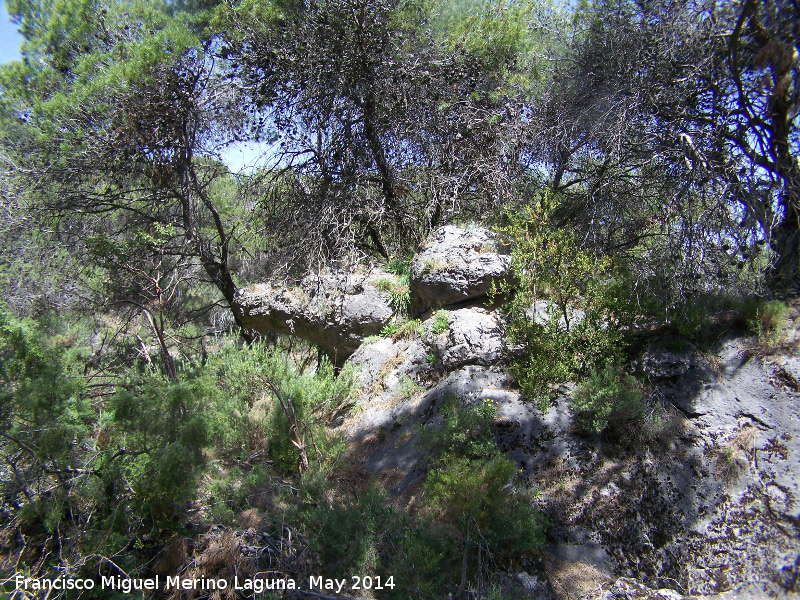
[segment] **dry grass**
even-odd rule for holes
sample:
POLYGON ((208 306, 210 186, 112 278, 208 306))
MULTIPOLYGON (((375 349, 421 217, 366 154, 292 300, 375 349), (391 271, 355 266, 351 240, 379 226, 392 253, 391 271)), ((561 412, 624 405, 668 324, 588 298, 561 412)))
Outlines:
POLYGON ((371 396, 375 396, 381 393, 386 387, 384 382, 387 375, 402 364, 405 361, 406 357, 405 353, 401 352, 386 361, 377 375, 376 379, 369 392, 371 396))
POLYGON ((331 486, 328 497, 330 501, 347 499, 364 494, 373 481, 375 475, 369 472, 365 466, 372 454, 380 444, 376 438, 372 437, 359 444, 351 446, 351 450, 346 460, 333 471, 328 479, 331 486))
POLYGON ((727 443, 713 452, 713 463, 717 477, 726 484, 733 485, 747 468, 749 464, 748 456, 754 452, 754 444, 757 433, 755 428, 749 425, 744 427, 727 443))
POLYGON ((447 269, 451 266, 447 263, 435 260, 429 260, 425 262, 421 270, 421 274, 429 273, 433 274, 438 273, 447 269))
POLYGON ((251 508, 241 513, 237 519, 239 527, 243 529, 252 529, 259 528, 263 522, 263 517, 259 510, 255 508, 251 508))
POLYGON ((155 573, 166 576, 177 574, 182 567, 188 562, 189 554, 189 539, 185 538, 178 538, 165 547, 157 558, 152 568, 155 573))
POLYGON ((594 567, 584 563, 576 562, 572 563, 563 561, 546 551, 542 557, 547 579, 553 591, 555 597, 559 600, 580 600, 597 598, 602 592, 604 587, 610 586, 613 581, 594 567))
MULTIPOLYGON (((274 523, 270 531, 261 526, 259 531, 254 526, 245 531, 234 531, 228 528, 215 528, 205 535, 190 555, 178 540, 168 547, 164 558, 173 567, 171 572, 187 579, 222 579, 232 582, 236 576, 241 580, 256 577, 282 578, 286 574, 301 580, 310 573, 310 562, 307 544, 301 535, 284 524, 274 523)), ((192 600, 202 598, 213 600, 233 600, 237 595, 230 585, 225 590, 175 590, 167 597, 171 600, 192 600)), ((255 512, 247 517, 256 519, 255 512)))
MULTIPOLYGON (((211 532, 205 536, 199 548, 195 553, 194 560, 189 561, 188 555, 184 563, 185 568, 178 569, 183 578, 207 578, 233 580, 234 576, 245 577, 251 577, 256 571, 253 561, 244 557, 241 552, 240 540, 236 533, 228 529, 224 529, 211 532)), ((199 590, 174 590, 170 596, 170 600, 191 600, 206 592, 199 590)), ((213 600, 232 599, 236 596, 231 586, 224 590, 214 590, 207 597, 213 600)))

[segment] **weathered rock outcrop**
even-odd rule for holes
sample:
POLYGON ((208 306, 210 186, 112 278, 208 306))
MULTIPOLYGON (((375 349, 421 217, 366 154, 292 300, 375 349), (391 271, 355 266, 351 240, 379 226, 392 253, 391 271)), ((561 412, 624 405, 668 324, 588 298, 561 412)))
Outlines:
MULTIPOLYGON (((624 431, 625 440, 580 437, 573 428, 567 385, 545 413, 520 397, 502 363, 502 353, 495 353, 493 313, 476 307, 449 311, 449 331, 430 337, 430 319, 417 339, 385 339, 359 350, 350 361, 361 366, 361 409, 342 428, 353 443, 363 443, 365 470, 374 474, 393 473, 392 494, 408 493, 425 476, 425 457, 417 440, 420 429, 435 430, 445 398, 458 398, 463 405, 491 400, 496 403, 495 433, 498 446, 519 464, 521 476, 539 488, 538 504, 551 519, 552 552, 567 566, 581 565, 621 579, 583 590, 608 599, 645 598, 663 600, 722 593, 718 598, 780 597, 784 591, 798 591, 800 539, 800 460, 800 427, 796 409, 800 394, 798 356, 790 354, 759 355, 752 350, 753 340, 733 335, 705 354, 683 338, 656 338, 632 365, 654 385, 649 407, 661 416, 642 425, 641 431, 624 431), (484 345, 468 342, 478 336, 488 339, 484 345), (676 587, 681 593, 659 588, 676 587)), ((554 569, 544 568, 538 575, 548 581, 551 593, 538 589, 531 597, 564 600, 578 596, 559 592, 554 569)))
POLYGON ((503 253, 503 246, 489 230, 483 228, 465 229, 454 226, 444 226, 435 231, 424 247, 413 259, 411 269, 412 312, 417 315, 428 310, 483 297, 489 293, 492 282, 508 277, 512 257, 503 253))
MULTIPOLYGON (((366 337, 379 333, 395 314, 388 293, 379 291, 375 284, 378 280, 393 281, 395 277, 379 269, 357 272, 328 269, 306 276, 296 288, 270 283, 257 284, 238 290, 234 299, 234 306, 242 326, 264 333, 272 332, 296 335, 320 346, 336 366, 341 366, 366 337)), ((412 313, 419 314, 431 309, 487 296, 493 281, 508 277, 510 257, 499 252, 504 248, 488 230, 480 228, 468 230, 446 225, 435 232, 425 248, 412 262, 411 295, 412 313)), ((492 360, 499 356, 502 339, 500 322, 484 313, 453 313, 452 335, 458 338, 449 341, 442 353, 446 367, 475 361, 471 355, 484 353, 482 347, 492 346, 492 360), (461 325, 462 319, 469 319, 468 323, 461 325)))
MULTIPOLYGON (((800 423, 796 412, 800 396, 800 353, 789 345, 769 355, 752 340, 733 333, 705 352, 679 336, 653 338, 631 366, 648 385, 648 417, 634 430, 606 431, 607 436, 581 437, 574 429, 569 394, 573 384, 563 385, 546 413, 520 395, 504 363, 506 355, 503 316, 475 302, 487 294, 493 281, 509 276, 510 259, 488 231, 442 227, 411 264, 412 313, 429 315, 423 323, 409 322, 393 336, 361 345, 365 337, 378 333, 394 317, 388 296, 371 282, 392 277, 378 270, 367 273, 327 272, 307 278, 295 289, 256 285, 237 294, 242 323, 257 330, 293 333, 318 344, 341 366, 347 358, 357 369, 359 410, 337 420, 365 471, 384 478, 392 494, 412 496, 429 469, 424 440, 445 423, 442 407, 456 400, 465 406, 490 401, 497 408, 493 425, 497 446, 518 464, 520 476, 538 489, 537 503, 552 523, 544 566, 517 580, 532 598, 565 600, 578 595, 585 598, 675 600, 691 594, 735 594, 746 585, 754 586, 741 597, 800 590, 800 423), (430 314, 430 309, 451 306, 448 313, 430 314), (577 594, 578 574, 586 585, 577 594)), ((532 304, 528 318, 542 324, 549 316, 547 300, 532 304)), ((568 312, 570 326, 584 318, 580 311, 568 312)))
POLYGON ((293 334, 319 345, 336 366, 340 366, 361 344, 364 338, 379 333, 392 317, 393 311, 386 296, 376 289, 372 282, 388 274, 378 270, 358 274, 342 271, 325 270, 320 273, 306 276, 298 287, 290 288, 265 283, 238 290, 234 300, 242 325, 257 331, 293 334))
POLYGON ((447 331, 438 336, 431 336, 430 344, 439 360, 440 367, 450 370, 469 364, 489 365, 495 363, 504 355, 504 320, 498 313, 488 311, 480 307, 474 307, 449 311, 447 331))
POLYGON ((600 595, 597 600, 684 600, 684 596, 681 595, 672 590, 666 589, 655 590, 648 588, 639 582, 635 580, 627 578, 620 578, 607 590, 600 595))

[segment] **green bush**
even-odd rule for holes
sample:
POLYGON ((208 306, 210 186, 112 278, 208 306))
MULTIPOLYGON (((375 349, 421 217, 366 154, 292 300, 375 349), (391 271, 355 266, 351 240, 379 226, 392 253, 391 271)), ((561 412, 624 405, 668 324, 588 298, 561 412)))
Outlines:
POLYGON ((264 465, 256 465, 253 469, 246 473, 239 468, 235 467, 226 472, 222 472, 216 477, 212 477, 207 485, 209 512, 214 522, 229 525, 233 524, 238 512, 249 508, 249 501, 254 493, 263 482, 269 478, 264 465))
POLYGON ((550 218, 559 203, 546 193, 537 204, 506 214, 507 225, 500 230, 512 243, 512 269, 514 284, 503 283, 493 291, 511 296, 505 307, 508 318, 508 337, 511 343, 522 348, 512 368, 524 395, 539 401, 542 410, 547 410, 551 386, 585 374, 611 357, 616 357, 620 352, 623 326, 631 319, 626 302, 628 285, 623 271, 616 268, 608 257, 599 256, 581 247, 573 232, 550 226, 550 218), (538 300, 547 300, 546 317, 535 322, 530 316, 531 305, 538 300))
POLYGON ((343 572, 373 577, 379 576, 385 581, 392 576, 395 587, 382 590, 381 598, 404 600, 410 597, 435 597, 452 583, 452 567, 459 558, 458 545, 451 528, 444 527, 428 515, 420 515, 415 520, 393 507, 391 499, 385 491, 373 485, 355 497, 330 500, 330 485, 318 473, 304 479, 301 488, 304 504, 299 510, 298 517, 306 532, 316 560, 314 572, 331 577, 340 577, 343 572))
POLYGON ((380 336, 385 338, 393 336, 399 330, 400 324, 393 322, 389 323, 383 327, 380 333, 380 336))
POLYGON ((546 519, 531 504, 532 497, 510 485, 517 472, 515 463, 501 455, 494 441, 493 421, 497 404, 489 399, 476 406, 459 406, 457 397, 451 396, 444 401, 442 428, 424 435, 432 466, 424 483, 425 509, 411 513, 396 509, 387 493, 373 485, 363 492, 344 498, 330 489, 330 485, 319 471, 306 476, 300 485, 302 501, 297 515, 308 534, 312 551, 317 558, 314 570, 329 576, 350 572, 383 577, 393 576, 397 588, 382 590, 381 597, 396 599, 438 597, 449 591, 455 592, 460 584, 461 566, 465 553, 468 557, 468 577, 471 582, 486 575, 487 556, 496 561, 511 561, 542 546, 546 519))
POLYGON ((411 301, 411 294, 410 287, 407 281, 406 282, 402 282, 396 287, 389 291, 390 301, 395 310, 403 314, 407 314, 409 310, 411 301))
POLYGON ((244 460, 255 453, 263 450, 269 429, 267 418, 273 400, 265 391, 264 378, 270 377, 280 381, 294 376, 280 351, 260 343, 241 348, 232 340, 228 340, 218 352, 210 355, 204 368, 198 374, 204 381, 204 398, 210 436, 216 455, 220 458, 244 460))
POLYGON ((598 433, 610 425, 623 426, 642 417, 644 413, 641 392, 635 379, 631 376, 623 372, 621 368, 612 362, 608 362, 603 369, 592 369, 588 379, 573 392, 570 403, 575 416, 575 421, 579 429, 585 433, 598 433))
POLYGON ((446 453, 473 459, 487 459, 498 452, 494 437, 493 420, 496 413, 496 403, 490 400, 485 400, 478 405, 460 406, 457 397, 451 396, 444 399, 442 411, 443 415, 443 422, 441 430, 428 432, 429 451, 435 458, 446 453))
POLYGON ((57 531, 65 520, 103 527, 110 534, 132 534, 145 521, 168 525, 179 514, 181 505, 193 497, 193 487, 204 463, 203 451, 209 441, 207 425, 203 415, 204 392, 202 381, 185 372, 183 379, 174 383, 148 371, 129 368, 125 377, 105 383, 101 390, 117 389, 111 397, 93 397, 84 377, 86 370, 79 345, 51 322, 50 331, 29 321, 17 321, 0 310, 0 414, 2 437, 0 451, 15 467, 2 473, 1 487, 9 489, 11 503, 20 507, 21 520, 42 525, 48 530, 57 531), (18 456, 14 448, 25 450, 18 456))
POLYGON ((204 415, 203 379, 193 377, 175 382, 152 375, 141 380, 126 382, 109 402, 110 414, 109 428, 113 433, 109 442, 111 448, 124 448, 127 454, 122 466, 122 472, 132 491, 130 502, 141 515, 151 515, 158 520, 170 520, 179 514, 183 505, 194 497, 194 490, 205 461, 203 451, 209 444, 208 428, 204 415))
POLYGON ((289 421, 280 403, 266 382, 274 384, 284 401, 291 402, 306 440, 310 460, 324 461, 329 454, 337 454, 341 441, 326 432, 321 416, 345 403, 353 387, 354 376, 352 369, 346 368, 336 377, 330 361, 324 360, 314 373, 299 373, 287 351, 261 343, 241 348, 231 341, 209 358, 205 366, 195 371, 199 396, 203 399, 210 438, 217 456, 245 460, 252 455, 267 452, 279 470, 285 474, 297 472, 298 453, 290 435, 289 421))
MULTIPOLYGON (((276 383, 284 400, 292 404, 310 460, 315 460, 320 463, 333 459, 343 450, 343 443, 338 437, 327 430, 324 422, 319 417, 326 408, 337 407, 345 402, 352 390, 354 378, 352 369, 344 369, 337 378, 330 362, 325 359, 314 374, 298 374, 289 369, 288 375, 276 383)), ((290 425, 287 415, 276 398, 271 409, 269 440, 270 455, 276 467, 282 472, 288 474, 297 471, 298 461, 298 452, 290 432, 290 425)), ((280 360, 289 361, 285 355, 280 360)), ((269 372, 264 376, 269 379, 269 372)))
MULTIPOLYGON (((493 423, 497 407, 493 400, 485 400, 478 405, 460 406, 457 398, 451 396, 444 400, 442 428, 426 435, 433 466, 424 484, 425 494, 434 512, 431 517, 436 536, 426 540, 427 546, 418 537, 406 541, 411 546, 405 551, 422 553, 434 564, 452 574, 461 572, 461 562, 467 554, 470 579, 484 574, 476 572, 478 553, 500 560, 511 560, 542 546, 546 520, 532 505, 528 494, 514 489, 510 482, 517 473, 516 463, 501 454, 496 446, 493 423)), ((452 586, 461 583, 452 575, 444 579, 452 586)), ((417 578, 421 590, 431 579, 424 581, 417 578)), ((442 581, 437 589, 442 590, 442 581)))
POLYGON ((515 463, 496 453, 489 459, 469 459, 446 455, 438 469, 430 473, 424 485, 429 510, 411 516, 393 507, 391 499, 385 491, 373 485, 351 498, 331 498, 329 485, 319 473, 306 477, 300 487, 303 502, 297 514, 307 533, 312 551, 316 558, 314 571, 326 576, 348 573, 383 577, 393 576, 396 588, 381 591, 381 597, 395 599, 438 597, 448 590, 456 591, 459 581, 464 551, 468 554, 470 580, 477 576, 478 554, 498 561, 507 561, 540 548, 544 541, 545 518, 530 504, 530 497, 511 488, 510 483, 516 472, 515 463))
POLYGON ((445 310, 438 310, 434 313, 431 328, 431 330, 434 335, 439 335, 448 331, 449 329, 449 311, 445 310))
POLYGON ((403 582, 400 586, 386 594, 387 598, 402 600, 410 598, 437 598, 443 596, 443 591, 449 587, 455 588, 454 574, 458 572, 457 565, 461 554, 458 541, 454 536, 452 528, 444 525, 431 515, 420 515, 413 521, 407 518, 400 518, 387 541, 391 543, 391 551, 385 552, 384 571, 387 575, 394 574, 396 582, 403 582))
POLYGON ((410 278, 411 265, 413 258, 413 253, 409 253, 401 257, 390 257, 386 267, 386 271, 399 277, 410 278))
POLYGON ((97 487, 99 460, 88 450, 94 446, 92 424, 96 417, 91 403, 85 396, 86 386, 77 353, 68 337, 61 335, 61 325, 54 321, 50 331, 28 319, 16 319, 0 305, 0 445, 5 467, 0 470, 0 490, 3 500, 4 510, 19 507, 19 517, 28 524, 41 524, 48 531, 54 531, 71 512, 80 513, 78 503, 80 493, 94 493, 97 487))
POLYGON ((442 520, 458 528, 463 542, 472 541, 477 551, 481 538, 489 546, 483 549, 494 555, 496 560, 538 550, 544 542, 545 519, 531 504, 531 499, 527 494, 515 491, 510 484, 517 471, 516 463, 497 452, 491 459, 471 459, 448 454, 443 458, 442 467, 430 473, 424 485, 432 507, 437 510, 442 520))
POLYGON ((394 340, 403 339, 412 339, 420 336, 422 332, 422 322, 418 319, 412 319, 398 326, 397 330, 392 336, 394 340))
POLYGON ((327 486, 323 481, 316 484, 304 487, 311 504, 300 511, 309 529, 312 546, 319 559, 322 574, 337 578, 349 573, 372 577, 378 572, 380 555, 388 534, 397 529, 397 515, 392 507, 386 492, 372 485, 357 498, 329 503, 326 493, 327 486))
POLYGON ((673 327, 678 334, 693 341, 701 346, 708 347, 718 340, 720 332, 720 322, 713 317, 723 312, 742 306, 735 293, 706 292, 701 294, 697 294, 668 306, 658 299, 651 300, 647 306, 648 312, 642 314, 648 318, 662 318, 673 327))
POLYGON ((760 299, 753 299, 746 302, 743 309, 749 331, 757 336, 762 344, 770 346, 778 343, 783 334, 789 314, 789 307, 782 301, 767 301, 760 299))

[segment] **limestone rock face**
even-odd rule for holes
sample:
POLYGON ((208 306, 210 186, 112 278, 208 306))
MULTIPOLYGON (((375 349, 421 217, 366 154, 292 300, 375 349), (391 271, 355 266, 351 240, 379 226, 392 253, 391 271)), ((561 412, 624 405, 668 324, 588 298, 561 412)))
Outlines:
POLYGON ((693 344, 678 336, 668 336, 653 340, 643 354, 636 363, 635 367, 650 380, 661 382, 665 380, 677 381, 689 378, 706 383, 716 379, 711 366, 703 355, 693 344))
POLYGON ((549 323, 551 314, 555 313, 558 318, 557 325, 560 330, 568 330, 572 327, 582 322, 585 318, 585 312, 579 309, 571 308, 566 309, 568 320, 566 320, 556 304, 546 300, 536 300, 526 311, 526 318, 531 322, 538 325, 545 326, 549 323))
POLYGON ((387 297, 376 289, 371 282, 387 275, 378 269, 362 275, 338 270, 324 270, 320 273, 307 275, 298 287, 292 288, 274 286, 270 283, 255 285, 238 290, 234 300, 242 325, 260 332, 274 332, 295 335, 319 345, 328 355, 335 366, 340 366, 360 345, 364 338, 379 333, 383 326, 391 319, 393 312, 387 297))
POLYGON ((435 231, 425 246, 414 258, 411 265, 412 312, 417 315, 430 309, 454 304, 486 296, 490 290, 492 281, 508 278, 512 258, 503 252, 503 247, 489 230, 483 228, 465 229, 454 226, 444 226, 435 231))
MULTIPOLYGON (((498 447, 519 465, 519 477, 540 489, 536 500, 550 519, 553 544, 546 550, 564 564, 555 570, 553 558, 537 576, 544 577, 556 600, 580 597, 613 599, 677 600, 684 597, 732 600, 736 598, 777 597, 784 591, 798 592, 797 558, 800 547, 800 427, 795 408, 800 397, 798 352, 757 355, 749 347, 754 341, 732 335, 704 353, 688 341, 674 336, 655 338, 630 365, 652 384, 650 407, 661 415, 620 440, 582 437, 574 429, 569 393, 574 384, 562 385, 546 412, 520 395, 503 361, 500 315, 476 306, 449 310, 445 331, 440 317, 432 315, 409 337, 388 338, 362 347, 348 361, 359 367, 360 407, 342 425, 342 433, 362 450, 365 470, 378 476, 390 473, 392 495, 412 495, 427 471, 423 431, 432 436, 443 423, 443 407, 455 397, 463 407, 491 400, 497 411, 492 424, 498 447), (611 573, 625 577, 613 582, 611 573)), ((518 579, 536 598, 541 586, 529 575, 518 579)))
MULTIPOLYGON (((489 365, 495 363, 502 357, 504 348, 504 318, 498 313, 488 311, 479 307, 473 307, 449 311, 447 331, 437 336, 431 336, 431 345, 440 359, 441 367, 450 370, 469 364, 489 365)), ((426 324, 432 323, 430 319, 426 324)))
POLYGON ((427 371, 437 370, 451 372, 467 365, 491 365, 499 361, 504 355, 502 316, 479 307, 471 307, 451 311, 447 313, 448 328, 436 335, 433 328, 434 316, 423 322, 418 333, 412 337, 386 338, 361 346, 346 362, 359 369, 359 383, 368 393, 361 399, 365 402, 373 401, 377 395, 385 392, 390 396, 397 393, 405 379, 417 380, 427 371))

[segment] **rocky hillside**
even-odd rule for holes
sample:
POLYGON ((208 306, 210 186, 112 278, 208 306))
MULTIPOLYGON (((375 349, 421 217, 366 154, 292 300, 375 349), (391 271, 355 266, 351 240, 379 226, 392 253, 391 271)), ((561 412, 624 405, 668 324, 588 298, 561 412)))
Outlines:
POLYGON ((429 467, 425 440, 443 428, 444 407, 455 400, 461 406, 495 405, 494 440, 519 466, 518 476, 537 492, 536 503, 549 519, 548 546, 535 561, 508 573, 508 586, 525 590, 528 598, 586 598, 775 597, 800 588, 800 355, 797 351, 797 311, 780 344, 767 349, 745 331, 731 330, 706 349, 667 331, 648 336, 626 368, 648 385, 647 414, 633 429, 609 427, 596 436, 578 433, 570 406, 571 383, 562 387, 546 411, 521 396, 507 365, 514 350, 505 342, 503 314, 487 301, 492 282, 508 277, 509 258, 487 230, 443 227, 412 261, 410 283, 410 312, 419 318, 388 329, 398 312, 385 281, 397 278, 378 269, 324 274, 292 290, 264 286, 242 291, 243 321, 253 327, 291 331, 323 346, 339 365, 355 366, 360 392, 355 408, 335 424, 348 440, 351 467, 377 478, 403 506, 413 508, 426 502, 421 484, 429 467))

